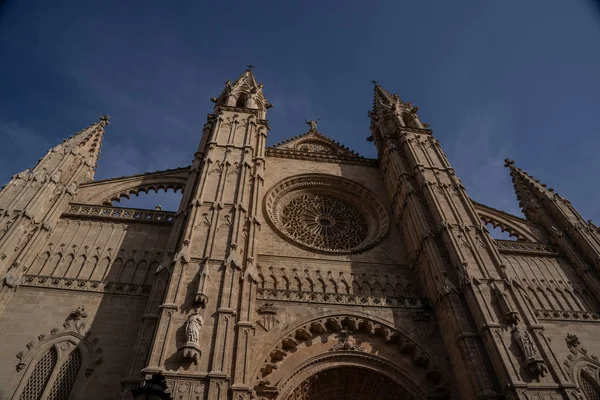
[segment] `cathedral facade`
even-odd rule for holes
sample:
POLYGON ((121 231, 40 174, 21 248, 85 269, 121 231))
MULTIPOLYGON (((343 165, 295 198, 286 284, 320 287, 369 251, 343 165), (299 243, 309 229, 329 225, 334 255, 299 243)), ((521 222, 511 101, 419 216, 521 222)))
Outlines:
POLYGON ((377 148, 378 159, 363 158, 320 132, 316 121, 307 121, 308 132, 268 148, 268 102, 250 68, 234 82, 227 82, 203 128, 200 143, 189 167, 96 181, 94 173, 102 139, 109 122, 107 116, 53 148, 32 169, 16 174, 0 192, 0 400, 141 399, 150 379, 165 379, 165 398, 195 400, 546 399, 600 399, 600 232, 591 221, 586 222, 566 199, 506 160, 525 220, 471 200, 434 136, 417 115, 417 108, 375 83, 369 141, 377 148), (161 189, 182 190, 182 199, 177 212, 116 207, 112 203, 130 195, 161 189), (485 228, 488 223, 509 233, 515 240, 495 240, 485 228))

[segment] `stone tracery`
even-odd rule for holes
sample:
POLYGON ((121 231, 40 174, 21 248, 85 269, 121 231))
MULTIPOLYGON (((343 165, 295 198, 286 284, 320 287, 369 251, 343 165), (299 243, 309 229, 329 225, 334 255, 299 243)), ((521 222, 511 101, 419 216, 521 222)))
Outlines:
POLYGON ((376 243, 386 234, 388 227, 387 212, 375 197, 360 185, 335 176, 311 174, 290 179, 274 187, 266 196, 266 212, 277 229, 287 237, 297 243, 309 249, 332 253, 350 253, 364 250, 376 243))
POLYGON ((299 242, 322 249, 350 250, 358 245, 367 238, 368 228, 364 216, 357 208, 341 199, 320 193, 305 193, 293 199, 283 207, 281 217, 283 225, 283 230, 299 242))

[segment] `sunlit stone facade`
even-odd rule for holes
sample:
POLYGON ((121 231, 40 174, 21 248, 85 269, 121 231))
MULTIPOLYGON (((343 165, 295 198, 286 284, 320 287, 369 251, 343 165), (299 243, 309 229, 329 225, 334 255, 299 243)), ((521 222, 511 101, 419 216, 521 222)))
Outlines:
POLYGON ((595 224, 585 221, 569 202, 506 160, 526 220, 472 201, 432 133, 417 115, 417 108, 375 84, 369 141, 377 148, 378 159, 363 158, 320 132, 316 121, 308 121, 308 132, 267 148, 269 103, 250 69, 216 97, 189 167, 97 181, 92 178, 108 116, 50 150, 33 169, 16 174, 0 193, 0 398, 19 400, 54 399, 132 399, 132 389, 158 372, 165 376, 168 394, 177 400, 324 399, 600 399, 600 340, 600 235, 595 224), (168 188, 184 192, 177 212, 113 207, 112 202, 132 194, 168 188), (516 241, 494 240, 484 226, 489 223, 509 233, 516 241))

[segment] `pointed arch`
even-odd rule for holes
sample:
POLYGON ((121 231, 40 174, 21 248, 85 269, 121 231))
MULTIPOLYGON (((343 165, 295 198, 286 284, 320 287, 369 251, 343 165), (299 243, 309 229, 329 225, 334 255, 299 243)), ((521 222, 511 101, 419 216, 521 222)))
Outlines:
POLYGON ((401 283, 397 283, 395 289, 395 293, 396 297, 407 297, 406 290, 402 284, 401 283))
POLYGON ((148 273, 146 275, 145 279, 144 284, 149 285, 153 285, 156 280, 156 272, 160 263, 157 261, 155 261, 150 264, 150 265, 148 269, 148 273))
POLYGON ((585 371, 581 371, 580 384, 583 392, 587 400, 600 400, 600 387, 596 381, 585 371))
POLYGON ((41 399, 43 392, 46 387, 58 360, 58 354, 55 347, 52 347, 46 351, 36 364, 18 400, 36 400, 41 399))
POLYGON ((82 398, 81 395, 87 381, 86 377, 90 376, 96 367, 102 364, 102 359, 98 356, 103 350, 97 346, 98 340, 88 334, 73 330, 74 326, 67 326, 63 332, 58 333, 54 331, 46 338, 32 347, 28 347, 27 353, 20 356, 21 361, 17 367, 17 371, 25 369, 19 385, 13 395, 11 400, 67 400, 71 398, 82 398))
POLYGON ((299 277, 295 276, 293 279, 294 284, 293 286, 293 290, 302 291, 302 283, 299 277))
POLYGON ((406 112, 405 111, 402 115, 402 120, 405 126, 411 128, 417 128, 417 129, 421 128, 418 122, 416 117, 412 113, 406 112))
POLYGON ((117 280, 120 275, 122 265, 123 261, 119 256, 112 264, 104 273, 102 280, 114 281, 118 281, 117 280))
POLYGON ((45 264, 42 268, 40 272, 40 275, 50 276, 57 267, 60 262, 62 258, 62 254, 60 253, 56 253, 51 256, 51 257, 45 264))
POLYGON ((74 254, 72 253, 70 254, 69 254, 58 262, 57 266, 52 273, 52 276, 59 277, 64 277, 67 271, 69 266, 73 263, 74 259, 74 254))
POLYGON ((110 258, 108 257, 104 257, 100 262, 94 269, 91 274, 91 275, 90 279, 98 281, 103 280, 108 273, 109 266, 111 262, 110 258))
POLYGON ((368 281, 366 279, 362 282, 361 289, 361 294, 365 296, 370 296, 374 293, 372 293, 372 288, 368 281))
POLYGON ((117 281, 123 283, 131 283, 132 279, 133 279, 134 271, 136 263, 133 259, 129 259, 125 264, 122 269, 117 281))
POLYGON ((86 261, 86 257, 85 255, 81 255, 69 265, 66 272, 65 273, 65 277, 70 278, 76 278, 79 274, 83 267, 86 261))
POLYGON ((384 295, 384 291, 380 283, 379 282, 375 282, 372 289, 372 295, 378 297, 383 297, 384 295))
POLYGON ((356 295, 361 294, 361 288, 357 281, 355 280, 353 280, 352 283, 352 293, 356 295))
POLYGON ((408 284, 406 287, 406 296, 412 298, 417 298, 418 296, 417 291, 414 286, 413 284, 408 284))
POLYGON ((389 282, 385 284, 384 289, 384 293, 386 297, 393 297, 395 296, 394 291, 394 289, 390 283, 389 282))
POLYGON ((284 286, 283 289, 288 290, 290 290, 290 282, 287 276, 283 275, 280 277, 282 278, 283 286, 284 286))
POLYGON ((320 277, 317 279, 318 283, 316 286, 316 290, 314 291, 325 293, 327 293, 327 286, 324 280, 320 277))
POLYGON ((51 389, 48 395, 48 400, 68 400, 82 365, 82 356, 79 349, 75 348, 75 350, 70 353, 66 361, 61 366, 55 379, 51 389))
POLYGON ((78 275, 78 278, 83 279, 91 279, 92 274, 98 264, 99 260, 98 256, 95 255, 89 260, 85 263, 83 267, 80 271, 78 275))
POLYGON ((146 274, 148 273, 148 266, 146 261, 142 259, 137 265, 135 269, 131 283, 136 284, 143 284, 146 278, 146 274))
POLYGON ((27 271, 27 274, 36 275, 40 274, 41 271, 50 258, 50 253, 51 252, 47 251, 38 256, 27 271))

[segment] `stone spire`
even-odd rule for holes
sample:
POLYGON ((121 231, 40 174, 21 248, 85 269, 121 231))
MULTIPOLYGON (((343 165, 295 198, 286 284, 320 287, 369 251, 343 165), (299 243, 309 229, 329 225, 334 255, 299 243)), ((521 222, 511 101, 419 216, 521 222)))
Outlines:
POLYGON ((516 167, 513 160, 505 159, 505 166, 509 169, 512 180, 519 203, 527 217, 530 218, 526 211, 531 202, 538 202, 547 199, 553 200, 558 194, 554 193, 554 189, 548 187, 520 168, 516 167))
POLYGON ((219 96, 211 98, 217 107, 225 107, 244 108, 258 110, 259 114, 258 118, 265 119, 265 114, 267 109, 273 107, 266 98, 263 93, 263 84, 257 81, 252 70, 253 66, 250 65, 238 79, 232 82, 228 79, 225 83, 225 87, 219 96))
POLYGON ((526 218, 544 227, 548 232, 554 243, 561 247, 573 264, 582 271, 586 271, 590 265, 594 265, 597 271, 600 271, 600 233, 591 221, 586 223, 582 217, 575 209, 569 201, 556 193, 552 189, 521 169, 515 166, 514 160, 505 159, 505 166, 509 168, 516 194, 526 218))
POLYGON ((85 128, 69 138, 54 149, 65 148, 80 154, 85 158, 87 163, 91 165, 91 173, 94 173, 99 158, 100 150, 105 131, 105 127, 110 125, 110 116, 105 114, 99 118, 99 121, 85 128))
MULTIPOLYGON (((105 127, 109 121, 109 117, 105 115, 97 122, 82 130, 48 151, 46 155, 40 159, 34 168, 15 175, 11 180, 0 192, 0 226, 4 234, 0 236, 0 277, 4 277, 4 288, 13 288, 8 282, 18 282, 20 274, 24 271, 19 267, 30 252, 43 241, 52 230, 70 202, 73 202, 80 184, 91 181, 94 175, 105 127)), ((0 285, 0 311, 13 291, 3 290, 0 285)))
MULTIPOLYGON (((368 114, 372 121, 389 116, 394 116, 394 123, 399 123, 399 128, 407 128, 426 129, 428 125, 422 123, 417 115, 418 108, 409 102, 402 101, 398 95, 394 93, 392 94, 381 86, 376 81, 372 81, 374 84, 373 109, 368 114)), ((392 130, 396 128, 389 126, 392 130)))

